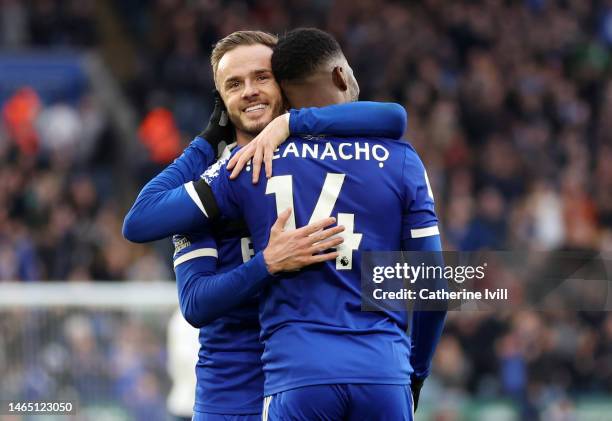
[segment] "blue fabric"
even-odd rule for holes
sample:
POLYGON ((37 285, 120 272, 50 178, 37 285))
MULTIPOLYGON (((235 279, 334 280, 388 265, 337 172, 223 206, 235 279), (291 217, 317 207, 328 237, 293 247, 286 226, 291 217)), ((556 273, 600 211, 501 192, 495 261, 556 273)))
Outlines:
MULTIPOLYGON (((197 137, 179 158, 144 187, 124 220, 123 234, 126 239, 139 243, 157 240, 179 233, 191 232, 199 229, 204 222, 200 209, 190 198, 183 185, 198 178, 215 159, 215 154, 210 145, 203 139, 197 137)), ((397 104, 366 102, 352 103, 319 108, 309 108, 291 112, 290 128, 313 135, 326 134, 365 136, 384 136, 389 134, 400 137, 405 130, 407 117, 404 108, 397 104)))
MULTIPOLYGON (((180 305, 185 317, 192 325, 201 327, 199 339, 201 345, 196 369, 197 383, 196 389, 195 410, 227 414, 260 414, 263 396, 263 373, 260 358, 263 348, 259 342, 258 301, 255 292, 268 274, 260 256, 244 265, 252 255, 242 250, 250 244, 248 233, 230 232, 223 229, 233 221, 223 221, 216 231, 198 229, 173 238, 175 249, 174 260, 181 258, 191 252, 205 249, 217 251, 218 257, 207 256, 191 259, 177 265, 176 271, 180 305), (230 290, 230 286, 235 287, 232 295, 230 290)), ((158 226, 169 234, 181 232, 175 222, 186 215, 185 208, 168 206, 178 196, 185 193, 183 183, 198 179, 215 157, 211 147, 205 140, 197 137, 177 160, 145 186, 125 220, 124 235, 132 241, 147 241, 158 238, 155 230, 158 226)), ((203 220, 201 212, 193 203, 191 218, 199 223, 203 220)))
MULTIPOLYGON (((226 297, 231 303, 223 302, 222 294, 227 292, 220 283, 213 279, 214 287, 204 285, 199 290, 200 300, 209 303, 219 300, 213 310, 199 306, 197 310, 203 313, 195 316, 201 318, 214 318, 213 312, 219 316, 201 328, 199 338, 201 346, 196 371, 197 378, 195 411, 228 414, 252 414, 261 412, 264 378, 261 360, 263 347, 259 340, 260 328, 258 317, 259 299, 255 292, 249 295, 249 287, 237 288, 238 297, 226 297)), ((249 272, 253 273, 253 279, 268 276, 265 270, 265 275, 248 261, 250 255, 242 253, 242 244, 250 240, 245 237, 216 235, 219 257, 217 263, 217 274, 226 275, 226 280, 234 286, 242 280, 249 280, 249 272)), ((197 277, 199 264, 208 265, 205 258, 185 262, 177 267, 177 281, 182 282, 181 266, 190 262, 195 266, 190 269, 197 274, 192 278, 195 285, 207 284, 210 279, 206 276, 197 277)))
MULTIPOLYGON (((200 328, 237 307, 249 299, 254 297, 264 287, 270 278, 261 252, 241 265, 242 259, 236 262, 236 267, 226 272, 218 273, 217 258, 208 256, 194 258, 176 265, 177 260, 192 253, 211 250, 217 252, 216 240, 210 234, 200 234, 196 236, 174 236, 174 245, 186 246, 174 254, 175 268, 181 310, 186 320, 194 327, 200 328)), ((230 257, 223 250, 221 255, 225 258, 230 257)), ((241 246, 237 243, 235 249, 241 246)))
MULTIPOLYGON (((263 376, 259 357, 263 351, 258 339, 260 328, 257 322, 257 297, 250 297, 244 304, 222 316, 210 321, 200 332, 201 349, 196 370, 198 377, 195 411, 224 414, 253 414, 261 410, 261 403, 263 376)), ((133 241, 151 241, 176 233, 187 232, 196 243, 201 240, 203 244, 212 246, 208 239, 199 237, 204 219, 200 209, 185 190, 184 183, 197 179, 215 157, 211 147, 202 139, 196 138, 181 157, 145 186, 126 218, 124 224, 124 236, 133 241)), ((214 234, 218 252, 217 273, 222 274, 239 266, 244 259, 244 236, 231 236, 214 234)), ((187 298, 182 305, 183 310, 187 310, 194 323, 205 323, 224 310, 215 307, 213 312, 196 304, 193 293, 183 290, 182 295, 187 298)), ((192 277, 190 285, 198 285, 197 281, 218 280, 207 267, 202 276, 194 276, 186 269, 185 279, 192 277)), ((263 263, 260 255, 252 265, 255 278, 263 277, 263 263)), ((360 122, 368 127, 378 122, 370 119, 350 122, 350 127, 358 131, 360 122)), ((191 270, 197 272, 200 264, 209 265, 204 256, 191 270)), ((196 290, 205 291, 207 296, 218 290, 207 286, 196 290)), ((400 338, 400 348, 405 349, 407 338, 400 338)), ((253 291, 262 286, 256 278, 253 291)), ((238 301, 246 297, 252 290, 248 290, 238 301)), ((347 119, 341 119, 340 124, 348 124, 347 119)), ((382 130, 388 130, 386 121, 382 130)), ((326 122, 322 127, 329 127, 326 122)), ((338 145, 341 149, 347 146, 338 145)))
MULTIPOLYGON (((404 312, 361 312, 360 256, 362 251, 400 250, 406 239, 417 239, 422 229, 437 226, 434 204, 423 165, 413 148, 408 143, 386 139, 319 139, 292 137, 279 148, 274 164, 274 177, 267 181, 263 175, 258 184, 252 185, 250 173, 244 172, 236 181, 229 181, 229 171, 218 168, 202 176, 209 183, 221 212, 228 217, 244 216, 252 236, 255 252, 262 250, 267 243, 270 229, 279 210, 293 205, 296 227, 307 225, 315 208, 327 209, 314 220, 330 215, 337 216, 338 223, 349 227, 343 234, 347 240, 339 250, 341 255, 337 260, 282 276, 263 292, 260 319, 265 350, 262 357, 266 378, 264 394, 269 395, 295 388, 319 384, 361 383, 366 384, 408 384, 413 369, 410 364, 410 341, 408 337, 408 314, 404 312)), ((419 343, 418 347, 434 349, 435 345, 419 343)), ((431 356, 429 352, 418 358, 427 362, 431 356)))
POLYGON ((221 414, 213 413, 199 412, 195 411, 193 416, 192 421, 261 421, 261 412, 254 414, 233 415, 231 414, 221 414))
POLYGON ((130 241, 139 243, 157 240, 179 233, 191 232, 202 224, 203 217, 198 207, 191 201, 183 186, 187 182, 195 180, 211 165, 216 156, 210 145, 202 138, 196 137, 182 155, 149 182, 143 188, 124 220, 123 229, 123 236, 130 241))
POLYGON ((196 371, 197 380, 195 406, 195 411, 227 414, 252 414, 260 412, 263 398, 263 372, 260 358, 264 348, 259 341, 260 327, 258 319, 259 302, 257 292, 265 283, 268 276, 261 253, 252 258, 249 238, 217 229, 214 235, 208 232, 174 236, 175 253, 174 257, 180 306, 186 319, 193 325, 201 328, 199 338, 201 346, 196 371), (188 260, 183 260, 197 252, 217 250, 218 258, 207 256, 194 257, 188 260))
POLYGON ((267 411, 264 405, 264 421, 267 413, 267 421, 336 421, 340 420, 351 421, 413 421, 411 392, 409 385, 359 384, 339 384, 302 387, 275 394, 271 397, 267 411))
MULTIPOLYGON (((446 317, 446 311, 417 311, 413 312, 411 323, 410 335, 411 343, 410 362, 414 371, 412 376, 422 379, 426 378, 429 374, 431 367, 431 363, 437 346, 441 337, 446 317)), ((405 239, 401 249, 409 251, 425 251, 438 252, 442 250, 441 242, 439 235, 425 237, 405 239)), ((432 254, 432 258, 438 260, 434 264, 444 266, 441 254, 432 254)), ((442 284, 436 288, 445 288, 442 284)))
POLYGON ((407 124, 407 115, 405 109, 400 104, 390 103, 367 102, 363 101, 332 105, 321 108, 314 107, 290 110, 290 131, 292 135, 308 134, 315 135, 328 134, 338 136, 347 136, 380 137, 396 139, 400 139, 406 130, 407 124))

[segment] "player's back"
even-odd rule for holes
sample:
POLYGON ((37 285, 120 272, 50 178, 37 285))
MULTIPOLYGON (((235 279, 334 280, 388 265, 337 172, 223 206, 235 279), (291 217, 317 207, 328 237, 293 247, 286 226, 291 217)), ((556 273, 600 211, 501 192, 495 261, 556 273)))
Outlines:
MULTIPOLYGON (((357 306, 352 312, 339 311, 338 303, 360 304, 360 272, 361 250, 399 250, 401 243, 402 187, 401 173, 406 145, 397 142, 378 140, 362 141, 351 139, 346 141, 319 139, 321 140, 296 138, 286 141, 274 161, 274 177, 266 182, 266 208, 258 211, 273 216, 291 205, 294 211, 288 226, 300 227, 329 216, 336 216, 338 225, 345 225, 343 236, 345 241, 339 249, 340 256, 334 261, 304 269, 298 273, 283 276, 288 282, 279 282, 274 295, 294 298, 288 302, 283 301, 283 313, 288 311, 305 321, 311 313, 314 305, 317 310, 317 321, 328 320, 330 324, 355 329, 365 326, 373 320, 357 306)), ((265 225, 263 230, 254 234, 255 248, 265 247, 271 219, 265 225), (259 239, 266 240, 260 244, 259 239)), ((265 334, 271 334, 277 326, 275 322, 284 323, 281 318, 267 325, 265 334)), ((263 315, 276 313, 272 308, 263 315)), ((267 300, 267 305, 275 304, 275 300, 267 300)), ((255 219, 255 215, 247 215, 247 219, 255 219)))
POLYGON ((406 314, 386 312, 361 312, 361 252, 369 250, 399 250, 407 222, 412 226, 429 226, 436 223, 432 201, 431 212, 409 216, 405 214, 414 199, 411 186, 407 186, 408 172, 414 172, 419 179, 424 178, 424 169, 412 147, 404 142, 381 139, 317 139, 289 138, 275 155, 273 177, 267 181, 263 177, 257 186, 252 186, 250 172, 243 173, 237 182, 228 182, 234 201, 243 211, 251 232, 255 249, 262 250, 267 243, 270 229, 278 213, 288 207, 294 207, 294 213, 288 224, 299 227, 330 215, 337 217, 338 223, 346 227, 344 244, 340 248, 340 257, 335 261, 307 268, 293 274, 285 274, 265 292, 260 315, 265 349, 263 359, 266 376, 266 395, 300 386, 329 383, 370 383, 407 384, 410 372, 406 314))

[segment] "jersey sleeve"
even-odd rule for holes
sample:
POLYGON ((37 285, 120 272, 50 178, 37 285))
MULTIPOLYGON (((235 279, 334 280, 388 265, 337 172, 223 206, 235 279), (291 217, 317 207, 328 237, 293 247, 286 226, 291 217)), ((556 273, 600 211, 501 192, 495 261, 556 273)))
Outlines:
POLYGON ((426 170, 416 152, 410 147, 406 147, 406 152, 402 175, 402 179, 404 190, 404 202, 402 218, 402 240, 416 239, 434 236, 439 236, 438 219, 436 215, 433 194, 428 178, 426 170))
POLYGON ((208 166, 213 162, 215 155, 210 145, 202 138, 196 137, 182 155, 149 182, 143 188, 124 220, 123 229, 123 234, 126 239, 135 242, 143 242, 152 241, 167 237, 178 232, 189 232, 196 228, 202 221, 201 215, 189 197, 183 186, 187 182, 198 179, 208 166))
MULTIPOLYGON (((427 260, 426 264, 444 266, 437 218, 435 213, 433 193, 424 167, 420 159, 414 150, 407 146, 403 176, 405 191, 405 200, 402 221, 402 250, 429 252, 423 254, 421 258, 427 260)), ((428 376, 435 351, 441 337, 446 316, 446 311, 415 310, 412 315, 411 330, 410 334, 411 342, 410 362, 413 369, 413 378, 423 379, 428 376)), ((445 288, 445 283, 443 279, 433 280, 436 288, 445 288)), ((417 265, 423 262, 412 262, 417 265)))
POLYGON ((193 259, 202 258, 201 263, 206 263, 201 267, 206 267, 212 271, 216 268, 218 256, 217 245, 213 236, 208 231, 195 234, 173 235, 172 242, 174 247, 173 262, 174 268, 193 259))
MULTIPOLYGON (((442 334, 447 312, 437 309, 435 311, 429 310, 415 310, 412 315, 410 334, 411 343, 410 362, 413 369, 412 377, 421 380, 426 378, 429 374, 433 357, 442 334)), ((442 248, 439 235, 416 238, 404 239, 402 246, 402 250, 428 252, 421 254, 421 260, 426 258, 427 262, 419 261, 412 262, 413 265, 423 264, 444 266, 444 260, 441 252, 442 248)), ((445 289, 445 279, 434 279, 436 289, 445 289)), ((441 309, 443 303, 438 303, 441 309)))
POLYGON ((173 237, 175 249, 174 258, 174 267, 176 276, 180 307, 184 317, 192 326, 200 328, 242 304, 263 289, 271 278, 266 268, 262 253, 257 253, 252 259, 230 271, 220 274, 216 273, 218 251, 214 238, 208 233, 194 235, 177 235, 173 237))
POLYGON ((323 135, 376 137, 400 139, 406 130, 407 124, 407 113, 401 105, 394 103, 368 102, 364 101, 332 105, 319 108, 314 107, 290 110, 289 128, 292 135, 323 135))
POLYGON ((207 169, 202 176, 200 180, 188 183, 185 186, 191 199, 206 217, 210 222, 221 216, 231 219, 238 219, 242 217, 241 206, 241 202, 235 190, 237 186, 237 182, 229 179, 230 174, 226 167, 230 157, 227 157, 218 161, 207 169))

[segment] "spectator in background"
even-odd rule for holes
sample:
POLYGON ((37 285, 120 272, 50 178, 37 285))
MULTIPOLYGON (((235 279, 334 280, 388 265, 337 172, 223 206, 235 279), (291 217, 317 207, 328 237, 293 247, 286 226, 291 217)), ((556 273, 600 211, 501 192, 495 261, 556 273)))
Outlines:
MULTIPOLYGON (((123 85, 143 122, 153 108, 151 99, 161 91, 166 99, 164 107, 173 121, 168 132, 173 145, 191 137, 206 119, 211 79, 206 63, 213 41, 235 30, 251 27, 280 33, 291 27, 313 25, 332 32, 344 46, 361 84, 361 98, 405 103, 410 119, 408 137, 425 161, 435 191, 446 249, 493 248, 531 250, 581 249, 612 250, 612 155, 611 6, 609 1, 557 0, 514 1, 426 0, 419 2, 376 1, 274 2, 263 0, 244 2, 165 0, 113 1, 109 3, 132 42, 136 73, 123 85)), ((4 112, 0 138, 0 280, 75 279, 109 280, 170 278, 156 250, 129 246, 120 237, 120 218, 125 204, 112 195, 111 161, 103 156, 114 138, 104 138, 108 122, 89 100, 72 109, 44 104, 27 90, 15 103, 28 103, 24 112, 4 112), (83 146, 84 153, 50 153, 54 144, 83 146), (39 131, 38 115, 51 119, 45 128, 59 124, 59 130, 39 131)), ((439 347, 436 377, 450 399, 439 403, 439 417, 453 418, 451 410, 466 393, 481 397, 513 395, 528 410, 544 414, 547 402, 552 402, 548 416, 569 415, 580 390, 611 394, 612 316, 606 313, 544 312, 516 315, 482 313, 450 315, 444 340, 439 347), (571 332, 579 332, 575 344, 560 340, 571 332)), ((96 46, 104 35, 92 1, 36 0, 28 3, 5 0, 0 7, 0 44, 5 47, 34 47, 96 46)), ((148 391, 137 400, 142 403, 159 392, 159 383, 144 375, 139 381, 148 391)), ((20 332, 13 332, 8 323, 0 340, 11 345, 20 332)), ((18 379, 21 371, 10 366, 7 376, 18 379)), ((119 335, 127 344, 131 338, 120 329, 119 335)), ((117 344, 121 358, 130 353, 117 344)), ((125 365, 136 372, 137 360, 125 365)), ((172 160, 170 152, 162 160, 172 160)))

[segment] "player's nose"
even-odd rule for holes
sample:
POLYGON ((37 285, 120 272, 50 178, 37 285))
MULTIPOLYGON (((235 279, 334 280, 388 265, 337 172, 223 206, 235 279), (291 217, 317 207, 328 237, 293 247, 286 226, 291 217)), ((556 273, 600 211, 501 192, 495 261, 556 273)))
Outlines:
POLYGON ((246 82, 245 80, 245 86, 242 95, 243 99, 250 99, 255 96, 259 96, 259 90, 256 84, 252 82, 247 80, 246 82))

